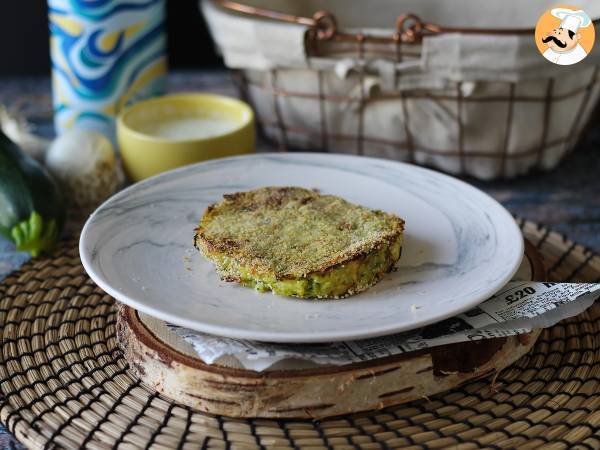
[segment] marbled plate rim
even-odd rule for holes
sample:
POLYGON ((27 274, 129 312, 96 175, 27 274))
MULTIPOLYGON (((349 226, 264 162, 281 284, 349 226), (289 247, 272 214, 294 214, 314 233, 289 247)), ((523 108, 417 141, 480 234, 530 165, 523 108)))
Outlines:
POLYGON ((523 240, 518 226, 508 211, 498 202, 487 194, 465 182, 433 170, 404 163, 376 158, 358 157, 350 155, 301 153, 286 154, 276 153, 264 153, 224 158, 200 163, 172 170, 132 185, 104 202, 89 218, 82 231, 79 244, 80 256, 84 267, 95 283, 116 299, 143 312, 181 326, 212 334, 254 340, 286 343, 325 342, 375 337, 413 329, 442 320, 469 309, 486 299, 510 280, 518 268, 523 254, 523 240), (94 217, 110 204, 120 200, 149 184, 155 184, 181 173, 191 172, 211 164, 224 164, 232 160, 270 158, 343 158, 359 158, 363 163, 382 164, 388 166, 400 165, 411 170, 419 171, 429 177, 437 177, 446 182, 457 183, 461 189, 465 189, 482 198, 495 210, 494 214, 503 215, 504 225, 515 224, 512 231, 517 239, 510 244, 514 247, 513 255, 522 255, 512 261, 507 261, 508 267, 503 277, 498 278, 498 282, 490 287, 488 292, 463 303, 428 320, 416 322, 411 326, 396 327, 392 326, 375 328, 367 332, 362 331, 358 333, 351 330, 336 330, 316 334, 300 332, 298 333, 260 332, 244 330, 243 324, 234 329, 208 323, 202 323, 155 309, 144 304, 142 300, 129 297, 113 287, 109 282, 95 272, 91 259, 84 244, 94 217))

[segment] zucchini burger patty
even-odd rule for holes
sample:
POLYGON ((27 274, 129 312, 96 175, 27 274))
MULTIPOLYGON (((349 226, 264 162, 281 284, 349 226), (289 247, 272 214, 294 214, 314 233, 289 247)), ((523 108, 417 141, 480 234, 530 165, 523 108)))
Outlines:
POLYGON ((333 195, 322 195, 318 191, 295 187, 266 187, 256 190, 224 195, 224 201, 208 206, 194 235, 194 246, 213 262, 224 281, 235 281, 262 291, 270 290, 277 294, 305 298, 341 298, 358 293, 373 285, 391 270, 400 257, 402 244, 404 221, 395 215, 353 204, 333 195))

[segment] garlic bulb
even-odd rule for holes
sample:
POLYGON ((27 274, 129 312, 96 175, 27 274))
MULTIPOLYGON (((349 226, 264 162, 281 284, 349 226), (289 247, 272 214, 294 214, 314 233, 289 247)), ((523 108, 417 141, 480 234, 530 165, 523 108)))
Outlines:
POLYGON ((58 181, 63 189, 63 193, 69 204, 83 210, 82 212, 90 212, 104 200, 118 190, 123 181, 123 173, 110 140, 98 132, 78 129, 73 129, 67 131, 54 140, 47 151, 45 161, 46 167, 58 181))
POLYGON ((7 137, 20 146, 23 151, 34 158, 39 161, 43 159, 45 151, 50 143, 49 139, 36 135, 34 129, 24 116, 20 115, 18 111, 10 110, 0 104, 0 127, 7 137))

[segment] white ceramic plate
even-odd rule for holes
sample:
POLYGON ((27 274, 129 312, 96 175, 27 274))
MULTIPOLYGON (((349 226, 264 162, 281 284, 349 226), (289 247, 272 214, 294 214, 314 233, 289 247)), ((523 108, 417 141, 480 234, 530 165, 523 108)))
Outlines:
POLYGON ((523 255, 522 235, 511 215, 492 198, 469 185, 443 174, 411 165, 371 158, 326 154, 295 153, 291 154, 264 154, 215 160, 168 172, 134 185, 109 199, 89 218, 81 234, 80 251, 82 262, 89 275, 104 290, 118 300, 148 314, 181 326, 216 335, 275 342, 323 342, 380 336, 424 326, 464 311, 486 299, 505 284, 517 270, 523 255), (191 246, 194 230, 206 206, 222 199, 222 194, 273 185, 302 186, 341 196, 351 202, 395 213, 406 220, 405 242, 398 270, 389 274, 379 283, 361 294, 342 300, 303 300, 256 292, 248 288, 220 280, 212 264, 191 246))

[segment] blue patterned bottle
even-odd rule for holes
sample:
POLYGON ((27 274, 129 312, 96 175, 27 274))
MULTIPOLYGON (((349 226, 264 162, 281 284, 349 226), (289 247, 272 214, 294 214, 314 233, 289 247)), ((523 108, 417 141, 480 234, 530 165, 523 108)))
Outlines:
POLYGON ((138 100, 163 93, 165 86, 166 60, 165 0, 48 0, 49 11, 54 117, 55 128, 57 135, 73 126, 99 131, 110 137, 114 136, 114 119, 122 107, 138 100))

